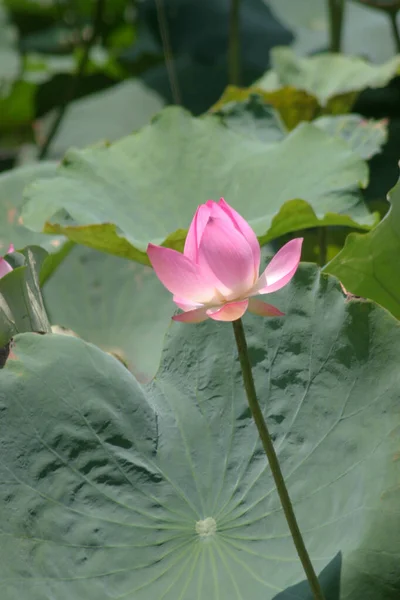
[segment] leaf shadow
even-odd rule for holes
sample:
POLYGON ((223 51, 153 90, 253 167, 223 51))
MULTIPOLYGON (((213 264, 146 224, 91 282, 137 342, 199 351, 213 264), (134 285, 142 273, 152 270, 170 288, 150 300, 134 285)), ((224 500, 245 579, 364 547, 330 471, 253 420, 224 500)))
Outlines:
MULTIPOLYGON (((324 594, 326 600, 340 600, 340 591, 342 560, 342 553, 338 552, 336 555, 320 573, 319 578, 324 594)), ((273 600, 314 600, 314 597, 312 593, 307 580, 304 580, 297 584, 288 588, 274 597, 273 600)))

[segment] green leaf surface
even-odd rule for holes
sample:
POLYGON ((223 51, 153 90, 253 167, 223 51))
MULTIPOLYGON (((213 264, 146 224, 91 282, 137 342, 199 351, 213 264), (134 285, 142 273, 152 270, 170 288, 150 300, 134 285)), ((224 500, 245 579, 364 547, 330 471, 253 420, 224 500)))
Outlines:
POLYGON ((300 123, 304 121, 311 121, 320 112, 320 108, 315 97, 304 91, 288 86, 272 91, 266 91, 256 86, 252 86, 248 88, 240 88, 230 85, 225 90, 218 102, 210 109, 210 112, 219 112, 225 110, 226 105, 231 106, 233 102, 248 103, 253 96, 256 95, 261 98, 266 104, 270 104, 278 112, 283 123, 288 130, 292 130, 300 123))
POLYGON ((396 317, 400 320, 400 184, 398 183, 389 194, 391 208, 382 221, 375 229, 364 236, 354 232, 348 236, 343 250, 325 267, 325 271, 334 275, 340 279, 349 292, 363 297, 370 298, 386 308, 396 317))
POLYGON ((358 57, 327 53, 306 58, 297 57, 289 47, 277 47, 272 50, 272 70, 256 82, 257 86, 269 91, 285 86, 292 86, 300 90, 304 90, 317 98, 321 106, 331 112, 348 112, 359 92, 368 87, 373 88, 383 87, 399 73, 400 61, 400 56, 396 56, 382 65, 373 65, 358 57))
MULTIPOLYGON (((218 104, 219 108, 214 107, 213 113, 218 115, 229 128, 251 138, 257 139, 271 144, 282 140, 287 134, 287 130, 280 117, 278 112, 268 101, 268 96, 254 92, 249 88, 247 96, 242 95, 243 90, 231 88, 226 96, 218 104)), ((325 116, 314 119, 312 123, 332 136, 346 141, 356 154, 366 160, 380 152, 388 137, 388 119, 366 119, 360 115, 354 114, 325 116)))
POLYGON ((21 259, 20 266, 13 265, 14 269, 0 280, 0 347, 6 345, 15 334, 33 331, 43 333, 51 331, 44 306, 39 283, 39 275, 41 267, 47 255, 46 251, 39 247, 29 247, 21 254, 16 254, 21 259))
POLYGON ((368 178, 367 165, 343 143, 310 124, 303 124, 280 143, 270 147, 255 139, 250 139, 231 131, 214 117, 195 119, 180 108, 168 108, 140 132, 122 139, 110 146, 69 151, 58 171, 58 176, 51 181, 37 181, 27 188, 23 216, 25 224, 35 230, 66 234, 72 240, 108 252, 147 263, 146 249, 149 242, 182 248, 187 229, 197 206, 210 198, 218 199, 221 195, 249 221, 263 244, 283 233, 320 224, 342 224, 369 229, 375 220, 361 200, 360 186, 365 186, 368 178), (57 222, 56 212, 66 211, 73 220, 57 222), (298 217, 289 210, 289 201, 300 201, 298 217), (47 223, 53 217, 53 225, 47 223))
POLYGON ((71 329, 82 338, 97 345, 107 352, 113 352, 120 357, 140 381, 149 380, 155 373, 158 367, 164 338, 176 307, 172 302, 172 296, 159 281, 151 269, 139 264, 83 247, 76 246, 42 290, 51 323, 71 329))
POLYGON ((221 105, 219 110, 213 110, 214 114, 220 116, 225 125, 232 130, 251 138, 271 144, 282 140, 285 136, 287 132, 285 127, 278 113, 273 106, 266 103, 260 95, 255 94, 251 94, 243 101, 239 102, 234 100, 225 102, 221 105))
POLYGON ((59 250, 64 239, 57 236, 47 236, 39 233, 35 233, 23 226, 21 222, 20 213, 23 202, 23 191, 26 185, 38 178, 51 178, 56 174, 57 163, 49 161, 16 168, 11 171, 0 174, 0 254, 4 253, 12 242, 16 248, 21 248, 28 245, 41 245, 48 251, 53 253, 59 250))
POLYGON ((360 115, 352 114, 347 115, 325 116, 314 120, 313 124, 335 137, 340 137, 346 141, 357 155, 366 160, 381 152, 382 148, 387 141, 388 137, 388 119, 377 120, 373 119, 366 119, 360 115))
MULTIPOLYGON (((4 600, 51 600, 128 598, 133 600, 233 600, 310 600, 307 586, 300 583, 304 578, 245 399, 232 331, 230 325, 207 322, 198 326, 172 325, 160 369, 154 382, 142 387, 118 361, 74 337, 18 335, 1 378, 0 463, 0 518, 2 525, 0 552, 0 583, 4 600)), ((292 282, 273 299, 286 314, 284 319, 245 318, 245 323, 257 389, 309 551, 318 573, 325 567, 333 571, 325 591, 327 600, 397 600, 400 593, 399 483, 399 411, 400 373, 398 366, 400 327, 390 315, 372 303, 346 302, 337 282, 303 265, 292 282)))

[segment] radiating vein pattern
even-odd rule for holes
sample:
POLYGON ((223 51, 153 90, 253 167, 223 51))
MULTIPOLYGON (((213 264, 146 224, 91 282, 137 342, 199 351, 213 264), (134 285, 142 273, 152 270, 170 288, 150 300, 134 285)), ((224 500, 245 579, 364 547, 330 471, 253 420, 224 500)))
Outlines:
MULTIPOLYGON (((18 335, 10 358, 0 377, 0 596, 2 600, 235 600, 271 600, 277 598, 307 600, 306 589, 301 583, 303 576, 244 395, 233 335, 228 323, 172 326, 167 337, 160 369, 152 383, 142 386, 119 361, 78 339, 61 336, 18 335)), ((346 302, 336 281, 321 275, 313 266, 303 266, 289 286, 277 294, 276 303, 287 315, 281 319, 246 318, 245 325, 257 389, 312 560, 327 582, 338 581, 345 597, 355 584, 367 600, 372 580, 382 582, 373 600, 384 600, 389 577, 391 588, 400 596, 400 583, 393 574, 400 557, 399 525, 400 466, 398 436, 400 429, 399 326, 386 312, 369 303, 346 302)))

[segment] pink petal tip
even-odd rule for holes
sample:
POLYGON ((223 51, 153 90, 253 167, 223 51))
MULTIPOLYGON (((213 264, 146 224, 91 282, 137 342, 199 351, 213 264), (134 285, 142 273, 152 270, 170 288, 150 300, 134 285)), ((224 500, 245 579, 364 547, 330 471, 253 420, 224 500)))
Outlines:
POLYGON ((206 320, 208 316, 204 307, 196 309, 187 311, 179 314, 172 317, 173 320, 178 322, 193 323, 199 323, 206 320))
POLYGON ((297 270, 300 261, 303 238, 297 238, 292 240, 283 246, 272 259, 265 270, 256 283, 251 292, 251 295, 258 294, 272 293, 287 285, 294 275, 297 270))
POLYGON ((248 310, 252 313, 260 316, 267 317, 279 317, 284 316, 285 313, 281 312, 279 309, 272 305, 264 302, 257 298, 250 298, 248 310))
POLYGON ((234 321, 239 319, 243 316, 247 309, 249 301, 245 300, 243 301, 233 302, 225 304, 222 308, 217 308, 207 309, 207 315, 212 319, 218 321, 222 321, 229 322, 234 321))

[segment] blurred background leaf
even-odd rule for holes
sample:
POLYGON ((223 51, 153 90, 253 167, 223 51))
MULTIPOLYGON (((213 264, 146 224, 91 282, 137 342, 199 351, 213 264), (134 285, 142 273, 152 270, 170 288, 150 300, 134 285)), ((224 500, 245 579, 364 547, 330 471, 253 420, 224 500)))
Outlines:
POLYGON ((23 190, 27 184, 39 178, 51 178, 56 174, 57 162, 48 161, 38 164, 28 165, 0 174, 0 255, 2 255, 12 242, 16 248, 21 248, 28 245, 40 245, 50 252, 54 252, 58 251, 63 242, 64 238, 59 236, 49 236, 33 232, 23 226, 20 213, 23 202, 23 190))
POLYGON ((24 223, 34 230, 65 234, 73 241, 141 262, 147 262, 146 248, 149 241, 181 249, 195 208, 207 198, 219 198, 223 193, 229 202, 247 218, 263 244, 286 233, 320 225, 344 225, 369 229, 376 221, 363 202, 360 188, 368 182, 368 167, 342 139, 335 138, 311 124, 302 124, 281 142, 270 145, 231 131, 215 117, 194 118, 181 109, 170 107, 161 112, 151 125, 110 145, 68 152, 53 181, 40 180, 33 183, 26 191, 27 202, 23 210, 24 223))
MULTIPOLYGON (((228 60, 227 55, 229 28, 228 29, 230 0, 164 0, 164 11, 171 44, 171 48, 180 89, 180 95, 183 105, 196 114, 206 111, 220 97, 228 82, 228 60)), ((246 0, 242 5, 240 22, 241 72, 241 83, 248 86, 269 67, 269 52, 273 46, 289 44, 293 41, 293 36, 289 29, 283 26, 263 0, 246 0)), ((138 4, 138 43, 130 57, 135 61, 143 48, 142 53, 148 53, 151 47, 158 48, 158 54, 163 55, 163 48, 159 30, 156 0, 147 0, 138 4)), ((142 76, 147 85, 154 88, 168 103, 173 101, 167 70, 163 63, 146 71, 142 76)))
MULTIPOLYGON (((164 102, 154 91, 149 89, 138 79, 128 79, 106 90, 100 91, 70 103, 67 113, 51 145, 50 156, 59 157, 63 156, 70 147, 83 147, 102 141, 113 141, 144 126, 163 107, 164 102), (98 123, 102 124, 100 129, 98 123)), ((36 121, 35 133, 39 145, 45 140, 50 131, 56 117, 56 111, 54 110, 36 121)))

